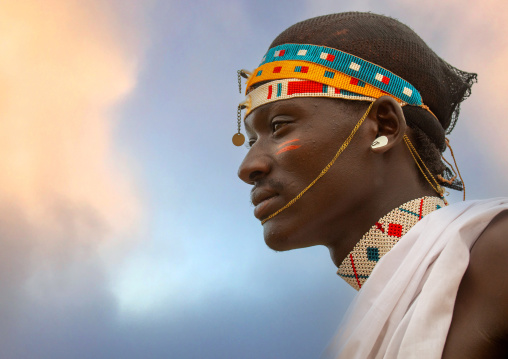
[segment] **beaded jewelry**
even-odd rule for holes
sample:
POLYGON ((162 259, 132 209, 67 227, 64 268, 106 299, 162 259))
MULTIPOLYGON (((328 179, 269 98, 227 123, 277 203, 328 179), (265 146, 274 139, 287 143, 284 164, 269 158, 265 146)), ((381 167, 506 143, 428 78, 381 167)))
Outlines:
POLYGON ((417 222, 430 213, 445 206, 445 202, 441 198, 435 197, 423 197, 405 203, 387 214, 375 223, 371 228, 360 240, 339 266, 337 273, 342 278, 355 289, 359 290, 368 278, 375 266, 382 256, 386 254, 417 222))
MULTIPOLYGON (((306 44, 283 44, 270 49, 265 56, 259 67, 254 71, 247 84, 248 88, 257 83, 263 81, 284 78, 281 74, 288 73, 290 77, 299 78, 304 78, 318 82, 333 81, 340 83, 341 79, 335 77, 337 72, 353 77, 408 103, 417 106, 422 104, 421 95, 410 83, 382 67, 345 52, 329 47, 306 44), (305 71, 293 65, 308 66, 309 71, 305 71), (313 64, 321 65, 314 69, 313 64), (291 61, 297 61, 302 63, 295 63, 291 61), (299 75, 304 77, 294 76, 293 74, 299 75)), ((327 84, 334 86, 333 82, 327 84)))
MULTIPOLYGON (((305 44, 283 44, 270 49, 264 57, 259 67, 251 73, 245 70, 237 70, 238 82, 241 93, 241 77, 247 78, 246 93, 246 99, 238 106, 237 121, 240 121, 240 111, 245 108, 245 117, 249 115, 255 108, 271 102, 298 97, 332 97, 353 100, 362 100, 371 102, 380 97, 386 95, 393 97, 401 106, 410 105, 424 108, 439 122, 437 118, 423 102, 420 92, 411 84, 388 70, 354 55, 330 47, 305 44), (262 84, 254 88, 258 84, 262 84)), ((241 145, 243 137, 238 127, 238 131, 233 138, 234 145, 241 145)))
POLYGON ((428 107, 423 104, 421 95, 415 87, 397 75, 382 67, 348 53, 330 47, 305 44, 283 44, 270 49, 264 57, 259 67, 248 75, 246 91, 247 97, 256 97, 246 109, 246 116, 257 107, 269 102, 299 96, 341 97, 352 99, 366 98, 371 101, 385 95, 391 96, 403 106, 407 104, 424 108, 435 117, 428 107), (253 85, 270 82, 252 90, 253 85), (303 80, 303 83, 294 80, 303 80))

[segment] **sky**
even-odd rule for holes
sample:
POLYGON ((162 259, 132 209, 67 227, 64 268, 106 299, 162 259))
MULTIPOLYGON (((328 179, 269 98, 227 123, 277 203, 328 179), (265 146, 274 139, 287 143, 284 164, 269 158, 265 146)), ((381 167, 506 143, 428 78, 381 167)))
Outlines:
MULTIPOLYGON (((237 69, 255 69, 274 37, 293 23, 315 16, 342 11, 370 11, 395 17, 413 28, 442 58, 462 70, 479 73, 470 98, 462 105, 459 123, 450 138, 466 186, 468 199, 507 196, 508 168, 504 95, 508 90, 508 73, 503 69, 508 60, 508 3, 501 0, 472 1, 430 0, 425 3, 403 0, 361 0, 353 2, 338 0, 251 1, 75 0, 7 0, 0 2, 0 308, 0 358, 30 358, 317 358, 331 339, 355 291, 337 276, 326 248, 319 247, 276 254, 265 246, 260 223, 253 217, 248 188, 235 174, 247 148, 232 146, 231 137, 236 131, 236 106, 243 98, 238 92, 237 69)), ((460 201, 460 194, 450 194, 450 202, 460 201)))

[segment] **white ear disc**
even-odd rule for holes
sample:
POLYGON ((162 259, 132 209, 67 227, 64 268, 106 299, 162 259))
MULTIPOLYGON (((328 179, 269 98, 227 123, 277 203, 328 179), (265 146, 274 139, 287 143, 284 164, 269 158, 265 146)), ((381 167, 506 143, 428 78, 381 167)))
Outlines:
POLYGON ((385 136, 381 136, 377 138, 373 141, 373 142, 371 146, 372 150, 373 149, 379 148, 385 146, 388 142, 388 138, 385 136))

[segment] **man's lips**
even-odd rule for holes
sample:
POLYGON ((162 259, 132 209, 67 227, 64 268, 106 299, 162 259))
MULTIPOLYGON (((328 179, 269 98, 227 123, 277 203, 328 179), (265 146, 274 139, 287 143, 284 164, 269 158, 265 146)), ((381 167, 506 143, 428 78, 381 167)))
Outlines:
POLYGON ((272 190, 265 188, 255 188, 251 194, 251 201, 255 207, 254 212, 254 216, 260 220, 266 217, 274 211, 277 209, 271 209, 272 212, 269 211, 270 204, 273 203, 278 194, 272 190))

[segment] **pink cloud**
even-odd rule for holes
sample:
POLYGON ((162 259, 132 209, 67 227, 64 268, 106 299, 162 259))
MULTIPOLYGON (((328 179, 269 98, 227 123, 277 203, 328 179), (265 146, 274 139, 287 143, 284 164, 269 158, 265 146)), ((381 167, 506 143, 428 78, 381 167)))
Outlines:
POLYGON ((132 236, 138 227, 142 212, 141 201, 129 168, 129 160, 115 149, 113 134, 115 122, 115 107, 134 89, 136 82, 139 45, 135 37, 121 37, 123 23, 102 1, 50 0, 42 2, 35 0, 22 1, 8 0, 0 2, 0 207, 2 241, 2 267, 10 269, 0 271, 0 291, 10 293, 11 303, 3 302, 0 312, 9 312, 21 297, 59 293, 55 286, 84 294, 102 290, 101 264, 97 253, 105 245, 118 243, 118 239, 132 236), (70 271, 80 262, 87 271, 70 271), (91 287, 89 277, 93 273, 99 280, 93 281, 97 288, 91 287))
POLYGON ((0 117, 0 190, 6 198, 16 202, 38 225, 48 225, 49 208, 56 199, 63 199, 78 206, 84 205, 91 208, 113 228, 120 230, 138 216, 139 206, 128 173, 118 161, 121 157, 114 149, 112 135, 114 106, 134 88, 136 73, 136 58, 126 51, 126 41, 115 36, 115 27, 108 25, 106 11, 101 11, 101 1, 87 2, 86 8, 78 1, 51 0, 43 3, 36 1, 23 2, 7 1, 0 5, 1 40, 0 51, 0 117))

